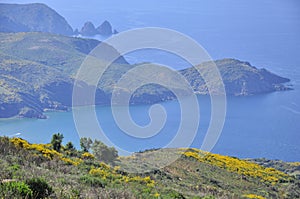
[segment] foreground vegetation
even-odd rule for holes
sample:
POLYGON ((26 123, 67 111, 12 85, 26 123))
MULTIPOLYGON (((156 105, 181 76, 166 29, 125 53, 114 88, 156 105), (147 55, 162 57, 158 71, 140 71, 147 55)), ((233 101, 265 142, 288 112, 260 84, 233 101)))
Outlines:
MULTIPOLYGON (((277 169, 262 167, 262 160, 241 160, 236 158, 203 152, 197 149, 175 149, 149 150, 137 153, 127 157, 118 157, 116 149, 105 146, 101 141, 93 141, 87 138, 82 138, 80 142, 81 150, 76 150, 71 142, 62 146, 63 134, 54 134, 50 144, 32 144, 20 138, 0 137, 0 198, 255 198, 259 199, 266 198, 300 198, 299 176, 291 175, 300 171, 299 163, 286 163, 280 162, 280 168, 289 168, 281 171, 277 169), (170 165, 160 169, 152 169, 145 159, 155 154, 156 162, 178 153, 180 158, 170 165), (146 173, 137 170, 132 174, 128 168, 137 168, 137 165, 142 165, 146 173)), ((276 167, 274 162, 271 166, 276 167)))

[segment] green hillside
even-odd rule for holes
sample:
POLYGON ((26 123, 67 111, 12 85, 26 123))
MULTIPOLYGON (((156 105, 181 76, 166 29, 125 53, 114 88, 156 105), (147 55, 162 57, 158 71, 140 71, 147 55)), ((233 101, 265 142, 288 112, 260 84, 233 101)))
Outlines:
MULTIPOLYGON (((218 68, 220 72, 226 91, 227 95, 233 95, 237 96, 242 95, 253 95, 257 94, 283 90, 287 90, 289 89, 282 84, 290 81, 289 79, 281 77, 277 75, 272 73, 265 69, 259 69, 253 66, 249 62, 245 62, 234 59, 222 59, 214 62, 218 68)), ((193 87, 196 92, 202 94, 207 94, 207 88, 203 80, 199 75, 194 68, 191 68, 180 71, 188 80, 193 87)), ((207 62, 196 66, 205 74, 210 74, 212 64, 211 62, 207 62)), ((211 76, 210 79, 214 80, 216 77, 211 76)))
MULTIPOLYGON (((73 85, 77 71, 89 52, 97 46, 100 42, 95 40, 77 38, 38 32, 0 33, 0 106, 1 110, 0 114, 0 118, 4 118, 17 116, 22 117, 27 117, 44 118, 43 112, 45 109, 66 110, 71 106, 73 85)), ((233 59, 223 59, 215 61, 218 67, 224 82, 227 95, 251 95, 289 89, 282 84, 290 80, 276 75, 264 69, 258 69, 252 66, 248 63, 233 59)), ((156 79, 160 78, 169 84, 169 89, 156 84, 145 85, 134 92, 130 102, 133 104, 150 104, 174 99, 175 96, 170 89, 180 91, 182 85, 176 76, 170 75, 164 72, 157 74, 157 70, 152 70, 149 63, 149 68, 144 69, 144 73, 133 72, 134 78, 130 79, 129 84, 138 84, 146 80, 156 79)), ((110 100, 111 94, 122 75, 136 67, 128 64, 124 58, 120 57, 105 72, 98 85, 96 97, 96 104, 109 104, 110 100)), ((185 77, 196 94, 209 94, 206 84, 200 74, 193 68, 189 68, 177 72, 185 77)), ((211 61, 197 66, 205 74, 210 75, 211 65, 211 61)), ((81 82, 82 90, 93 89, 92 85, 81 82)), ((120 91, 125 93, 129 92, 127 85, 119 87, 120 91)), ((217 77, 210 77, 213 82, 217 77)))
MULTIPOLYGON (((99 44, 99 41, 68 37, 46 33, 39 33, 0 33, 0 38, 1 42, 0 49, 0 102, 1 110, 0 117, 11 117, 15 116, 44 118, 43 111, 45 109, 65 110, 71 106, 71 101, 74 79, 74 77, 80 65, 86 56, 93 48, 99 44)), ((96 101, 100 104, 106 102, 108 98, 101 89, 97 89, 97 95, 100 98, 96 101)), ((127 64, 125 60, 121 58, 116 62, 127 64)), ((85 85, 86 89, 90 86, 85 85)))
MULTIPOLYGON (((233 198, 300 198, 300 182, 298 177, 286 171, 280 171, 270 167, 261 166, 249 160, 242 160, 237 158, 204 152, 197 149, 174 149, 150 150, 125 157, 107 156, 115 149, 107 147, 100 142, 94 141, 91 147, 93 154, 79 150, 74 149, 70 143, 61 147, 59 151, 54 150, 54 144, 31 144, 19 138, 0 137, 0 198, 115 198, 233 198), (144 160, 153 157, 154 164, 175 154, 179 155, 179 159, 164 168, 149 170, 151 166, 144 160), (136 165, 143 165, 144 170, 127 173, 136 169, 136 165), (150 170, 145 173, 140 172, 150 170)), ((289 163, 281 162, 279 167, 292 169, 299 172, 299 163, 289 163)), ((276 168, 276 162, 272 166, 276 168)))

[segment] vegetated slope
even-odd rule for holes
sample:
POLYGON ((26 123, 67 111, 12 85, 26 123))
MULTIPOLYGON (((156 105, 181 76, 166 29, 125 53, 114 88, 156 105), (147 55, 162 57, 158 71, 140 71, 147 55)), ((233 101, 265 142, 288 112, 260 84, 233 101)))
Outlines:
MULTIPOLYGON (((50 144, 31 144, 19 138, 12 138, 0 137, 0 181, 1 197, 15 197, 24 193, 17 191, 16 185, 29 188, 26 193, 30 195, 30 189, 36 193, 48 190, 46 197, 58 198, 181 198, 299 198, 299 181, 296 177, 272 168, 264 167, 246 160, 204 152, 197 149, 173 149, 153 150, 137 153, 127 157, 120 157, 109 165, 97 159, 91 154, 86 152, 68 149, 65 145, 60 152, 55 151, 50 144), (154 162, 161 161, 166 157, 174 155, 175 153, 182 156, 173 163, 163 168, 141 173, 144 170, 136 171, 140 173, 128 173, 128 169, 133 171, 136 165, 142 165, 146 171, 152 166, 143 161, 152 156, 154 162), (31 182, 42 182, 43 186, 38 186, 31 182)), ((294 170, 299 170, 299 167, 294 166, 294 170)), ((293 165, 288 163, 281 163, 286 164, 293 165)))
MULTIPOLYGON (((28 33, 0 33, 0 78, 0 102, 1 110, 0 117, 10 117, 14 116, 29 117, 44 117, 42 113, 44 109, 65 109, 71 105, 71 99, 74 80, 75 76, 83 61, 86 57, 100 42, 95 40, 77 38, 38 32, 30 32, 28 33)), ((271 73, 264 69, 258 69, 252 66, 248 63, 232 59, 223 59, 215 62, 218 67, 224 82, 227 94, 230 95, 250 95, 288 89, 282 83, 289 81, 289 79, 283 78, 271 73)), ((131 104, 150 104, 175 99, 175 95, 170 91, 173 89, 182 93, 182 85, 176 75, 170 75, 166 72, 159 72, 152 70, 149 63, 149 68, 144 69, 143 73, 137 72, 132 72, 133 76, 129 81, 129 85, 140 84, 146 80, 160 79, 169 84, 168 88, 155 84, 151 84, 143 86, 135 91, 128 91, 128 85, 118 87, 120 91, 125 93, 132 92, 131 104)), ((117 83, 124 74, 139 65, 129 65, 123 57, 119 57, 105 72, 99 81, 96 99, 96 104, 108 104, 113 90, 115 89, 117 83)), ((200 94, 209 94, 206 84, 201 76, 195 68, 189 68, 178 72, 190 83, 195 93, 200 94)), ((217 77, 210 77, 211 63, 207 62, 197 66, 202 71, 217 85, 221 82, 214 82, 217 77)), ((83 89, 92 89, 93 85, 87 85, 82 81, 83 89)), ((95 68, 90 73, 97 74, 98 67, 105 67, 101 64, 95 68)), ((212 94, 220 94, 218 93, 212 92, 212 94)))
MULTIPOLYGON (((42 113, 44 109, 50 109, 63 110, 71 106, 74 77, 80 65, 86 56, 93 48, 99 44, 99 41, 68 37, 64 36, 55 35, 47 33, 1 33, 0 36, 1 43, 0 48, 0 104, 1 108, 0 117, 11 117, 17 115, 23 117, 37 117, 42 118, 44 117, 42 113)), ((99 89, 97 91, 98 99, 95 101, 99 104, 106 103, 108 99, 104 92, 99 89)), ((82 83, 82 89, 87 89, 91 87, 82 83)), ((121 58, 117 62, 127 64, 125 60, 121 58)))
MULTIPOLYGON (((251 66, 249 62, 245 62, 234 59, 222 59, 214 62, 214 63, 218 68, 224 84, 226 90, 226 94, 231 95, 251 95, 271 92, 279 90, 284 90, 289 89, 282 84, 290 81, 289 79, 281 77, 277 75, 272 73, 265 69, 259 69, 253 66, 251 66)), ((199 74, 195 68, 189 68, 181 71, 181 72, 188 80, 192 86, 196 93, 207 94, 208 90, 203 79, 199 74)), ((209 75, 212 67, 212 62, 206 62, 197 66, 196 66, 202 73, 208 75, 208 77, 212 82, 217 81, 216 77, 209 75)))
POLYGON ((16 115, 32 117, 43 117, 42 113, 44 108, 65 109, 67 104, 64 104, 51 100, 51 95, 50 91, 44 88, 54 83, 59 82, 66 85, 65 90, 66 96, 68 92, 67 87, 72 88, 72 82, 70 78, 65 78, 60 71, 54 68, 50 68, 44 65, 25 60, 12 59, 8 56, 2 54, 0 58, 0 78, 1 92, 0 90, 1 108, 0 117, 11 117, 16 115))
POLYGON ((46 32, 65 35, 72 35, 73 31, 72 27, 68 24, 66 20, 54 10, 48 7, 47 5, 39 3, 27 4, 6 4, 0 3, 0 32, 46 32))
POLYGON ((69 37, 47 33, 29 32, 31 33, 0 33, 1 44, 0 49, 2 53, 11 56, 11 59, 15 59, 15 58, 39 63, 48 66, 54 67, 58 69, 67 74, 75 73, 78 68, 85 57, 93 48, 97 46, 100 42, 96 40, 91 40, 69 37))
MULTIPOLYGON (((272 73, 265 69, 259 69, 250 65, 250 63, 234 59, 222 59, 211 62, 205 62, 197 66, 174 72, 173 74, 154 64, 148 63, 144 63, 144 65, 148 65, 150 68, 144 68, 142 74, 137 72, 131 72, 132 79, 130 81, 127 86, 134 85, 141 85, 145 81, 157 80, 168 85, 168 87, 156 84, 151 84, 145 85, 135 91, 132 96, 131 101, 134 104, 156 103, 177 98, 171 91, 172 90, 182 93, 186 93, 187 88, 183 85, 177 75, 181 75, 186 79, 194 93, 205 95, 209 94, 216 95, 222 94, 218 86, 224 84, 226 95, 244 96, 260 94, 292 89, 283 84, 290 81, 288 78, 281 77, 272 73), (213 66, 217 67, 222 78, 221 83, 211 70, 213 66), (208 82, 204 82, 203 73, 212 85, 212 89, 210 92, 207 86, 208 82), (149 66, 154 66, 161 69, 154 70, 149 66), (201 75, 198 71, 201 71, 201 75)), ((109 72, 104 75, 100 86, 105 91, 110 94, 113 90, 117 82, 121 77, 121 76, 134 67, 138 67, 141 65, 137 64, 136 66, 128 67, 119 67, 111 68, 109 72)), ((125 87, 117 87, 125 93, 128 92, 128 87, 124 86, 125 87)))
POLYGON ((257 158, 255 159, 249 159, 249 161, 251 161, 262 166, 267 167, 271 167, 286 173, 288 173, 292 175, 296 176, 296 178, 300 179, 300 162, 291 162, 287 163, 281 160, 270 160, 263 158, 257 158))

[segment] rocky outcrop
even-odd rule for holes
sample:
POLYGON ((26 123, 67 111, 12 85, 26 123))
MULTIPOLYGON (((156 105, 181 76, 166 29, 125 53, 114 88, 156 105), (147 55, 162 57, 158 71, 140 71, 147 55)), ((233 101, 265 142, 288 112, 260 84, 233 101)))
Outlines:
POLYGON ((107 21, 106 20, 98 27, 97 28, 97 33, 104 36, 108 36, 113 34, 112 28, 111 24, 107 21))
POLYGON ((114 31, 111 24, 106 19, 101 25, 96 28, 95 27, 93 23, 89 21, 85 23, 80 32, 76 29, 74 32, 75 35, 82 34, 80 35, 87 36, 93 36, 97 35, 106 36, 111 36, 112 34, 116 34, 119 32, 115 30, 114 31))
POLYGON ((97 34, 97 30, 96 30, 94 25, 93 23, 88 21, 88 22, 85 23, 80 32, 81 35, 86 36, 93 36, 97 34))
POLYGON ((118 34, 119 33, 115 28, 113 34, 118 34))

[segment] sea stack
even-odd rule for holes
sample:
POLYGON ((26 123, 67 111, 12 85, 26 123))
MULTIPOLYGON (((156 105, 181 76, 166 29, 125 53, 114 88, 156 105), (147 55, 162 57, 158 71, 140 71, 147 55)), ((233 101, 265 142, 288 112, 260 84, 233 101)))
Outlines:
POLYGON ((97 34, 97 30, 95 28, 94 24, 91 22, 89 21, 85 23, 80 32, 81 35, 86 36, 93 36, 97 34))
POLYGON ((113 34, 112 27, 112 25, 106 20, 98 27, 97 27, 96 31, 97 29, 98 34, 105 36, 108 36, 113 34))

